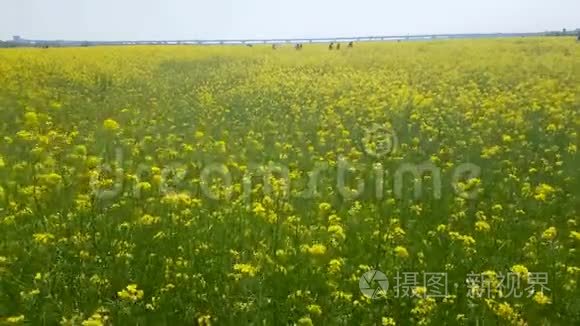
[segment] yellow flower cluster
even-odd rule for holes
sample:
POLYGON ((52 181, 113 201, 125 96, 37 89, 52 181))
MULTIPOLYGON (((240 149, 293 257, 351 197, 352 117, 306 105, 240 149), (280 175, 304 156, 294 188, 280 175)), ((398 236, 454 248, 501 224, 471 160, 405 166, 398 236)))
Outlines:
POLYGON ((139 289, 138 289, 136 284, 130 284, 125 287, 127 288, 117 292, 118 297, 123 300, 126 301, 132 302, 136 302, 142 299, 144 295, 144 291, 139 289))

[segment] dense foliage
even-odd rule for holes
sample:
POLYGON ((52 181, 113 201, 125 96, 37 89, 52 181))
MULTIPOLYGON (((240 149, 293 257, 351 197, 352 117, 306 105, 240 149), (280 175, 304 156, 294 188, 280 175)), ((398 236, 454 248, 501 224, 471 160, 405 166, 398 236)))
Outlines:
POLYGON ((300 52, 289 47, 181 46, 110 47, 47 49, 6 49, 0 51, 0 317, 3 323, 42 325, 289 324, 480 325, 570 325, 580 323, 580 199, 580 162, 577 151, 580 122, 580 46, 568 38, 524 38, 520 39, 360 44, 331 51, 324 45, 305 45, 300 52), (382 271, 390 282, 385 297, 368 297, 360 290, 362 275, 371 270, 382 271), (430 296, 424 273, 446 273, 447 295, 430 296), (505 275, 516 276, 518 295, 499 284, 505 275), (538 289, 530 280, 539 273, 547 274, 546 289, 538 289), (406 296, 398 291, 396 278, 406 272, 406 296), (487 280, 478 287, 466 280, 477 273, 487 280), (430 167, 428 172, 413 175, 416 167, 430 167), (400 170, 409 172, 400 184, 400 170), (462 166, 470 173, 457 173, 462 166))

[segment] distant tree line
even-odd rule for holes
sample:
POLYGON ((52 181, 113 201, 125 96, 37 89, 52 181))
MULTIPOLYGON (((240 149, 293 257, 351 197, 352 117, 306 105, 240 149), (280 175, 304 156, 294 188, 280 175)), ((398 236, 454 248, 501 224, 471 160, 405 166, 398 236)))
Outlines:
POLYGON ((6 41, 0 41, 0 48, 9 48, 20 47, 25 46, 14 42, 6 41))
POLYGON ((564 28, 562 31, 549 31, 545 33, 545 36, 573 36, 580 35, 580 29, 572 30, 568 30, 564 28))
POLYGON ((25 42, 3 41, 0 40, 0 48, 16 48, 25 47, 48 48, 55 47, 72 46, 76 46, 87 47, 92 45, 88 42, 82 42, 78 44, 65 44, 57 42, 48 42, 50 41, 45 42, 33 43, 25 42))

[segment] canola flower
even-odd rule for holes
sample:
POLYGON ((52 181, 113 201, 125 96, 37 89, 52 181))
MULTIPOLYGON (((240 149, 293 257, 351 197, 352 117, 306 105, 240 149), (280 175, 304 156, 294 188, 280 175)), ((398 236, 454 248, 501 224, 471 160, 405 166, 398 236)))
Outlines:
POLYGON ((557 231, 555 227, 549 227, 549 228, 545 230, 542 234, 541 238, 544 240, 551 241, 555 239, 557 235, 557 231))
POLYGON ((551 304, 551 301, 549 297, 547 296, 542 292, 537 292, 533 295, 533 299, 536 303, 540 305, 544 305, 551 304))
POLYGON ((117 292, 118 297, 123 300, 131 302, 136 302, 142 299, 144 295, 144 291, 139 289, 138 289, 136 284, 130 284, 125 287, 127 288, 117 292))
POLYGON ((326 253, 327 249, 327 248, 325 245, 321 244, 315 244, 308 246, 309 245, 305 245, 303 248, 303 250, 311 255, 316 256, 324 255, 326 253))
POLYGON ((555 191, 555 189, 550 185, 542 183, 542 184, 538 185, 535 190, 534 198, 539 201, 546 201, 555 191))
POLYGON ((19 324, 25 321, 25 316, 23 315, 17 315, 19 316, 14 316, 8 317, 5 319, 5 323, 8 324, 19 324))
POLYGON ((401 258, 405 258, 409 257, 409 254, 406 248, 401 246, 398 246, 394 248, 394 252, 397 257, 401 258))
POLYGON ((528 268, 523 265, 519 264, 518 264, 511 266, 511 272, 515 273, 517 275, 522 279, 525 280, 527 280, 530 274, 528 268))
POLYGON ((302 326, 310 326, 314 325, 312 319, 309 317, 303 317, 298 320, 297 325, 302 326))
POLYGON ((476 231, 486 233, 484 232, 489 232, 491 227, 490 226, 486 221, 477 221, 475 224, 475 229, 476 231))
POLYGON ((244 275, 251 277, 255 276, 257 274, 258 270, 256 267, 249 264, 235 264, 233 268, 234 268, 234 270, 239 272, 244 275))
POLYGON ((81 323, 82 326, 103 326, 108 324, 109 317, 108 314, 108 310, 101 307, 101 308, 97 309, 97 311, 88 318, 81 323))
POLYGON ((116 121, 112 119, 107 119, 103 121, 103 126, 106 130, 115 131, 119 129, 120 127, 119 123, 116 121))

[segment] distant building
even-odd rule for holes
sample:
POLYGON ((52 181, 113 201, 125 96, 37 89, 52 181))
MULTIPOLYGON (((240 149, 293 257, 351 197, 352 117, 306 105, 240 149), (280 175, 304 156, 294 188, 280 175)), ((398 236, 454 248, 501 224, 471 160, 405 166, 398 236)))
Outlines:
POLYGON ((13 41, 16 42, 20 42, 22 40, 21 36, 13 36, 13 41))

